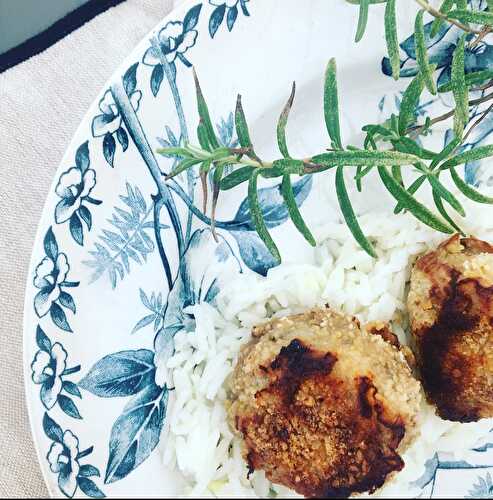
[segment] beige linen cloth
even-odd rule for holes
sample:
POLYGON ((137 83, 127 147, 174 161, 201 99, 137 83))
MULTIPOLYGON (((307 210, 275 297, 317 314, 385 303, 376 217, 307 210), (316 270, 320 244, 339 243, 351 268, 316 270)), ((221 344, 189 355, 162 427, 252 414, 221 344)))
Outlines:
POLYGON ((47 497, 48 493, 43 481, 31 436, 24 396, 22 354, 22 317, 25 285, 32 244, 44 202, 55 171, 70 140, 86 111, 108 78, 137 44, 172 8, 173 0, 128 0, 99 15, 40 54, 0 74, 0 328, 1 339, 0 362, 0 498, 47 497))

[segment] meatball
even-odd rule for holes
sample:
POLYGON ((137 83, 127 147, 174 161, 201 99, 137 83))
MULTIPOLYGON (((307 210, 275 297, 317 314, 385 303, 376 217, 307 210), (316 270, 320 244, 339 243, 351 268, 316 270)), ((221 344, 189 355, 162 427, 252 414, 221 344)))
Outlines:
POLYGON ((261 469, 271 481, 282 484, 307 497, 347 497, 354 493, 371 492, 382 486, 387 478, 404 465, 401 455, 417 435, 416 424, 420 403, 420 384, 414 379, 401 351, 377 335, 361 329, 358 321, 330 310, 317 308, 304 313, 270 321, 253 329, 253 340, 242 349, 230 383, 230 405, 228 410, 230 425, 243 439, 243 449, 250 471, 261 469))
POLYGON ((435 404, 439 415, 445 419, 469 423, 485 417, 493 417, 493 246, 476 238, 462 238, 458 235, 454 235, 435 250, 421 257, 416 263, 412 271, 408 304, 411 328, 416 346, 416 354, 425 392, 430 403, 435 404))

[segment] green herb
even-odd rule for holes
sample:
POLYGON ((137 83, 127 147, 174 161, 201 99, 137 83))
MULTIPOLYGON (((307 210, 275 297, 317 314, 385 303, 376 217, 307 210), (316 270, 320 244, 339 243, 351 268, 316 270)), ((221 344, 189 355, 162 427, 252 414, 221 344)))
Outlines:
POLYGON ((399 79, 400 68, 400 64, 398 40, 397 30, 396 11, 396 0, 387 0, 384 18, 385 31, 385 35, 389 57, 392 70, 392 75, 395 80, 399 79))
MULTIPOLYGON (((448 175, 461 196, 478 203, 493 204, 493 200, 465 182, 455 167, 493 156, 493 144, 467 149, 467 137, 493 108, 493 104, 478 113, 479 118, 469 124, 470 108, 493 100, 493 94, 484 91, 493 86, 493 70, 485 69, 465 74, 465 47, 475 47, 487 33, 493 32, 493 0, 488 2, 488 10, 476 11, 464 0, 443 0, 438 11, 426 0, 415 0, 420 8, 415 20, 415 46, 418 72, 404 90, 399 112, 382 123, 367 123, 361 127, 365 135, 362 147, 351 145, 344 146, 341 135, 336 62, 332 58, 326 67, 323 98, 323 109, 326 128, 330 139, 330 148, 306 158, 292 158, 288 147, 286 129, 295 94, 295 83, 278 120, 276 134, 281 157, 268 161, 260 159, 255 152, 241 98, 237 98, 234 120, 239 148, 221 146, 215 134, 208 108, 197 78, 194 72, 199 120, 197 128, 198 147, 191 144, 157 150, 162 156, 178 158, 178 163, 166 179, 198 166, 204 197, 204 213, 207 205, 207 180, 210 173, 213 180, 211 227, 215 236, 215 213, 220 193, 247 184, 249 209, 253 226, 277 263, 281 260, 280 253, 268 229, 258 198, 258 179, 277 179, 288 217, 309 244, 315 245, 315 240, 298 208, 292 178, 334 170, 335 189, 342 216, 356 241, 371 257, 376 257, 375 249, 361 228, 351 199, 363 190, 363 183, 370 172, 376 171, 383 186, 396 201, 395 215, 405 210, 429 227, 444 233, 461 232, 460 225, 449 214, 447 209, 452 209, 461 217, 466 216, 464 206, 456 195, 445 186, 443 179, 448 175), (431 15, 434 19, 429 36, 434 37, 448 23, 463 31, 453 53, 450 82, 436 88, 434 76, 436 66, 430 63, 429 41, 424 30, 425 15, 431 15), (428 117, 421 123, 417 123, 420 98, 425 89, 432 93, 452 93, 455 108, 435 118, 428 117), (455 135, 443 149, 436 151, 424 148, 419 137, 433 131, 436 124, 453 118, 455 135), (429 207, 417 198, 418 191, 425 184, 432 188, 433 206, 429 207), (469 99, 469 89, 483 91, 479 98, 469 99), (404 170, 409 170, 415 175, 408 186, 404 170), (350 179, 356 186, 347 185, 346 179, 350 179)), ((400 71, 396 16, 397 0, 346 0, 360 8, 355 40, 361 40, 367 24, 369 10, 374 4, 386 3, 383 22, 392 75, 397 79, 400 71)))
POLYGON ((419 70, 426 87, 432 94, 436 94, 436 86, 432 75, 433 69, 430 65, 426 45, 423 20, 424 11, 422 9, 416 17, 415 24, 415 40, 416 58, 419 70))

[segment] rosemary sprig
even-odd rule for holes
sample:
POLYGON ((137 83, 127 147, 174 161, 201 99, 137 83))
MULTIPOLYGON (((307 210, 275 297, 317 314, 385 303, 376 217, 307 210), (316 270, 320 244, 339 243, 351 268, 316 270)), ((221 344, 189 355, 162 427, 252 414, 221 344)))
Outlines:
MULTIPOLYGON (((437 11, 427 0, 416 0, 420 7, 415 22, 415 44, 418 72, 404 91, 399 113, 383 123, 366 124, 362 127, 365 137, 363 148, 343 143, 340 125, 336 62, 331 58, 326 69, 323 99, 325 125, 330 139, 330 148, 306 158, 293 158, 289 152, 286 131, 289 115, 295 96, 295 83, 278 121, 276 135, 281 158, 268 161, 259 158, 255 152, 241 98, 236 98, 235 125, 240 148, 221 147, 215 133, 204 95, 194 70, 199 120, 197 131, 198 145, 187 144, 179 148, 164 148, 157 151, 163 155, 182 158, 174 170, 164 176, 168 180, 184 171, 198 166, 204 192, 204 213, 207 205, 207 176, 212 170, 213 184, 211 224, 214 233, 216 205, 221 192, 247 183, 252 224, 276 261, 281 261, 280 253, 267 227, 258 197, 259 178, 278 179, 280 191, 292 223, 311 245, 317 244, 296 203, 292 185, 292 176, 313 175, 331 169, 335 169, 335 190, 343 217, 354 238, 369 255, 377 257, 375 249, 362 230, 351 200, 352 193, 347 184, 349 179, 354 180, 357 191, 361 192, 363 180, 372 170, 376 170, 383 186, 396 202, 394 214, 406 210, 424 224, 443 233, 461 232, 460 225, 447 213, 450 208, 460 217, 466 216, 462 202, 445 186, 441 177, 449 176, 462 196, 479 203, 493 204, 493 198, 484 195, 461 178, 456 169, 459 165, 493 156, 493 144, 467 150, 463 146, 468 136, 493 108, 493 102, 466 131, 471 107, 493 100, 493 92, 474 99, 469 99, 469 90, 485 90, 493 86, 493 70, 482 70, 466 74, 464 64, 466 47, 479 43, 492 30, 493 18, 489 1, 487 11, 476 11, 460 0, 444 0, 437 11), (434 17, 430 36, 436 34, 445 23, 450 23, 464 31, 454 50, 450 82, 437 88, 434 79, 435 65, 430 64, 424 27, 424 13, 434 17), (416 124, 417 109, 422 93, 426 90, 433 94, 452 92, 456 108, 447 113, 416 124), (419 135, 428 133, 437 123, 453 117, 455 136, 442 151, 433 151, 422 147, 418 139, 419 135), (419 201, 416 194, 423 184, 428 184, 432 192, 435 211, 419 201), (404 168, 411 169, 417 177, 406 187, 402 173, 404 168), (226 166, 233 168, 228 175, 224 175, 226 166)), ((400 67, 395 0, 346 0, 350 3, 359 5, 359 16, 356 37, 357 42, 363 37, 371 5, 385 3, 384 27, 393 77, 399 78, 400 67)))

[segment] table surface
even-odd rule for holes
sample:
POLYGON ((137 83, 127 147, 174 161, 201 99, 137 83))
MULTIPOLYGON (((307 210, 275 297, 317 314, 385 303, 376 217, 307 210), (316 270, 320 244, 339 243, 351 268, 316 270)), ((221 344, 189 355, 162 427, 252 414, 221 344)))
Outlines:
POLYGON ((0 54, 20 44, 26 40, 38 34, 49 27, 58 20, 62 18, 67 14, 88 1, 86 0, 0 0, 0 54))

